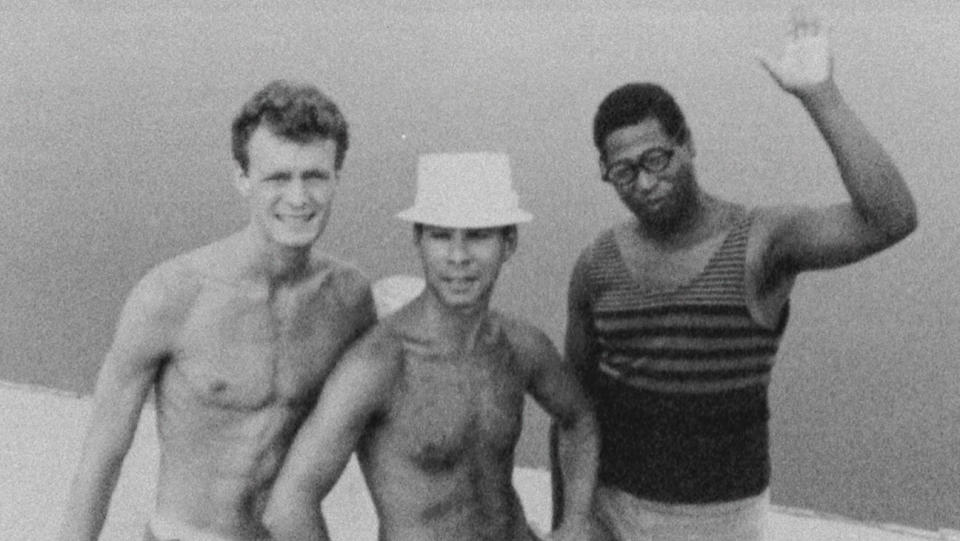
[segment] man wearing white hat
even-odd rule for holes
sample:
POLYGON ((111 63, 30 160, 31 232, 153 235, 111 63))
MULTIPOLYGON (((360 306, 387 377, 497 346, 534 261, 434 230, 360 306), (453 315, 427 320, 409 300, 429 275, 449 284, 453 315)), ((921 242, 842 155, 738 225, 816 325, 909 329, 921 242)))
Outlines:
POLYGON ((591 539, 589 513, 595 481, 598 436, 588 402, 546 335, 527 323, 487 308, 501 265, 509 259, 517 245, 517 224, 531 220, 531 215, 519 208, 511 184, 508 157, 500 154, 429 154, 420 158, 415 205, 397 216, 414 224, 415 242, 423 264, 426 287, 413 301, 386 318, 349 351, 328 380, 316 407, 298 434, 272 493, 264 519, 276 539, 326 539, 319 504, 338 478, 355 446, 380 519, 380 541, 470 540, 524 541, 534 539, 512 484, 513 454, 521 429, 524 395, 529 392, 560 426, 560 465, 566 483, 565 520, 548 539, 591 539))

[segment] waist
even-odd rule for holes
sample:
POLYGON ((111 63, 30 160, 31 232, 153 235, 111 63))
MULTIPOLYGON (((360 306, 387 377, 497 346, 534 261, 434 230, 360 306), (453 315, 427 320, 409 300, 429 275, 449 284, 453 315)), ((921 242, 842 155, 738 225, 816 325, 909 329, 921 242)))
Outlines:
POLYGON ((601 374, 593 379, 589 389, 594 398, 601 437, 599 477, 602 483, 617 487, 638 497, 656 501, 676 503, 695 503, 728 501, 760 494, 768 485, 770 474, 768 420, 766 388, 714 396, 665 395, 630 388, 622 383, 601 374))
MULTIPOLYGON (((150 519, 147 526, 149 534, 153 536, 152 539, 158 541, 234 541, 239 538, 232 536, 228 537, 196 527, 184 521, 159 514, 155 514, 150 519)), ((264 534, 252 535, 241 538, 250 541, 269 541, 270 537, 264 534)))
POLYGON ((727 502, 700 504, 666 504, 640 498, 613 488, 599 486, 596 497, 597 517, 618 540, 634 539, 638 537, 671 540, 709 539, 719 541, 736 541, 759 540, 764 538, 764 525, 769 507, 769 491, 764 491, 758 495, 727 502))
MULTIPOLYGON (((157 481, 155 514, 159 526, 166 532, 166 526, 173 525, 193 528, 194 534, 201 532, 211 535, 218 535, 227 539, 268 539, 269 535, 261 520, 268 496, 268 486, 235 478, 213 478, 198 470, 192 480, 173 476, 162 470, 157 481)), ((181 476, 189 471, 180 471, 181 476)))
POLYGON ((585 381, 586 390, 593 399, 599 420, 615 423, 625 428, 631 427, 653 429, 661 427, 675 433, 682 432, 701 434, 726 434, 750 428, 769 419, 768 400, 768 385, 760 383, 741 388, 708 393, 665 392, 632 385, 613 374, 595 370, 585 381))

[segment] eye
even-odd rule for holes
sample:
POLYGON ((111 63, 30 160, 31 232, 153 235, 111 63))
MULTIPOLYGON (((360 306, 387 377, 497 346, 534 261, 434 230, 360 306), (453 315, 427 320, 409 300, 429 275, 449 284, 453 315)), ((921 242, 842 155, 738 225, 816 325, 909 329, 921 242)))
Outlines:
POLYGON ((333 175, 329 171, 313 170, 308 170, 303 175, 303 179, 306 180, 322 181, 327 181, 333 178, 333 175))
POLYGON ((658 172, 663 170, 669 165, 673 152, 667 149, 659 148, 654 148, 643 153, 639 159, 645 169, 652 172, 658 172))
POLYGON ((284 182, 290 179, 290 175, 288 174, 277 172, 263 177, 263 182, 273 183, 277 183, 284 182))
POLYGON ((427 237, 432 239, 441 240, 445 240, 450 238, 452 233, 448 230, 443 229, 439 229, 427 228, 424 232, 427 237))
POLYGON ((635 164, 627 162, 620 162, 613 165, 608 171, 608 176, 614 180, 627 179, 632 177, 635 168, 635 164))
POLYGON ((474 229, 468 230, 466 236, 468 239, 479 240, 484 240, 493 237, 497 230, 493 228, 485 228, 481 229, 474 229))

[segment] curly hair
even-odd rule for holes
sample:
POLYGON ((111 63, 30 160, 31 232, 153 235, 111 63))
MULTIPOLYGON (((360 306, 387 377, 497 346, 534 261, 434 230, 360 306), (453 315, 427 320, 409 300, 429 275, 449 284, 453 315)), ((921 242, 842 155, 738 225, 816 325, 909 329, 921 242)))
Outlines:
POLYGON ((305 143, 317 139, 333 139, 336 144, 335 169, 340 170, 349 144, 348 125, 336 104, 313 85, 282 80, 275 80, 266 85, 246 102, 232 123, 232 155, 243 171, 247 172, 249 164, 248 143, 254 131, 263 123, 275 134, 299 143, 305 143))
POLYGON ((600 104, 594 118, 593 133, 595 146, 603 157, 606 139, 612 132, 620 128, 636 124, 648 118, 654 118, 659 121, 666 135, 679 144, 685 143, 689 136, 689 131, 683 114, 672 95, 660 86, 652 83, 628 83, 609 93, 600 104))

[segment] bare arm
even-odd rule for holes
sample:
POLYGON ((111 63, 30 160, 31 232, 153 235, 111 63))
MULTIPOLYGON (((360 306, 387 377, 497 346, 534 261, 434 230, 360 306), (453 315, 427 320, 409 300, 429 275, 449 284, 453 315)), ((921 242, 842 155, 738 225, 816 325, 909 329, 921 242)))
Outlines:
POLYGON ((274 486, 263 519, 264 523, 277 541, 329 541, 321 509, 322 500, 330 491, 344 470, 355 447, 365 428, 381 408, 392 384, 396 363, 379 355, 368 341, 363 339, 354 348, 348 351, 326 381, 315 408, 299 430, 274 486))
POLYGON ((556 530, 548 539, 589 539, 593 496, 596 485, 599 448, 599 437, 596 423, 590 404, 579 383, 571 366, 565 364, 548 338, 541 332, 531 327, 514 327, 523 332, 524 355, 533 370, 529 390, 534 398, 553 419, 557 437, 557 463, 564 487, 563 496, 564 513, 556 530))
POLYGON ((80 460, 71 488, 59 540, 96 540, 104 523, 112 494, 137 427, 142 406, 162 363, 170 351, 167 341, 170 329, 177 317, 177 302, 170 298, 158 274, 154 273, 144 278, 132 292, 120 316, 114 341, 99 374, 93 400, 93 406, 80 460))
MULTIPOLYGON (((564 360, 582 388, 586 388, 586 384, 593 369, 591 351, 594 346, 590 333, 589 297, 586 288, 586 269, 590 251, 588 247, 579 257, 574 267, 568 287, 567 310, 567 323, 564 350, 564 360)), ((557 422, 551 425, 550 433, 551 469, 553 500, 553 527, 559 526, 566 515, 566 490, 561 464, 562 449, 559 443, 557 422)))
POLYGON ((832 60, 825 31, 815 16, 798 9, 793 14, 793 29, 784 54, 779 60, 761 58, 761 62, 781 88, 798 98, 820 131, 836 161, 842 181, 850 197, 848 202, 820 209, 805 208, 786 210, 776 215, 771 222, 768 265, 772 270, 789 275, 806 270, 830 268, 855 262, 892 245, 907 236, 915 229, 917 219, 914 201, 896 165, 845 101, 833 79, 832 60))
POLYGON ((590 331, 592 326, 591 319, 589 294, 587 290, 587 268, 590 249, 588 248, 580 256, 575 264, 568 287, 567 308, 567 323, 564 347, 564 361, 572 367, 579 382, 584 386, 590 374, 596 367, 593 358, 593 351, 596 345, 590 331))

